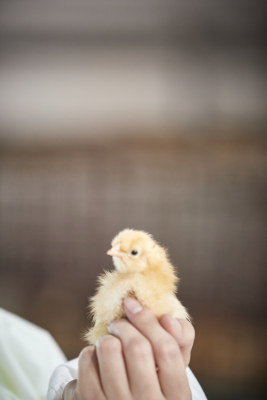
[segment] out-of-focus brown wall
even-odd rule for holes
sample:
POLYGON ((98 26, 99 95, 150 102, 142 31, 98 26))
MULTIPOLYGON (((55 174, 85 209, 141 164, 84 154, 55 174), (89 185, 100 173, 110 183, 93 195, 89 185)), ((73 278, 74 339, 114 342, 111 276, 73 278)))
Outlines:
POLYGON ((86 314, 87 298, 94 293, 97 274, 111 266, 111 261, 105 253, 113 236, 122 228, 129 227, 144 229, 152 233, 160 242, 168 247, 173 262, 177 265, 181 278, 179 296, 190 310, 196 329, 196 340, 191 366, 210 394, 218 392, 227 398, 236 391, 244 394, 244 388, 256 391, 263 387, 266 369, 265 354, 266 347, 265 296, 266 261, 266 139, 252 134, 241 138, 215 139, 211 138, 150 141, 141 140, 123 141, 83 147, 35 150, 6 150, 1 153, 0 183, 1 193, 0 202, 1 224, 0 230, 1 302, 2 306, 49 330, 69 357, 76 357, 84 343, 80 340, 82 332, 88 325, 86 314))
POLYGON ((81 337, 89 322, 86 316, 87 298, 95 292, 97 274, 112 266, 106 252, 112 238, 121 228, 130 227, 147 230, 167 248, 181 278, 179 295, 192 314, 197 336, 190 364, 211 400, 265 399, 266 353, 265 285, 266 279, 266 166, 266 124, 266 3, 262 0, 206 0, 199 2, 164 0, 89 0, 1 0, 0 8, 0 305, 50 331, 69 358, 76 357, 83 345, 81 337))

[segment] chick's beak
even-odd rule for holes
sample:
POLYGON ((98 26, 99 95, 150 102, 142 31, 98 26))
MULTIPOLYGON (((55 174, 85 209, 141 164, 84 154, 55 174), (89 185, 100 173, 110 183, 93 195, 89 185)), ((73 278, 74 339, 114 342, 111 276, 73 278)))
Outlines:
POLYGON ((112 248, 111 248, 107 251, 107 255, 109 255, 115 257, 122 258, 122 254, 123 256, 122 252, 119 251, 118 248, 114 247, 112 248))

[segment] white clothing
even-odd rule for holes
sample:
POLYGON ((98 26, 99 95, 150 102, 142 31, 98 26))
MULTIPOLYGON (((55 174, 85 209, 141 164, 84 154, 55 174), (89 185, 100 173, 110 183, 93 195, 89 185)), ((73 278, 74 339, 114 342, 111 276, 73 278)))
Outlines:
POLYGON ((45 400, 47 393, 47 389, 50 377, 55 368, 60 364, 65 362, 66 358, 53 338, 47 331, 16 315, 0 308, 0 400, 45 400))
MULTIPOLYGON (((78 358, 65 363, 58 366, 54 372, 50 380, 48 389, 47 400, 62 400, 62 396, 64 388, 68 382, 74 379, 77 379, 78 375, 78 358)), ((199 383, 194 375, 191 370, 187 367, 186 371, 190 387, 192 394, 192 400, 207 400, 207 399, 199 383)))

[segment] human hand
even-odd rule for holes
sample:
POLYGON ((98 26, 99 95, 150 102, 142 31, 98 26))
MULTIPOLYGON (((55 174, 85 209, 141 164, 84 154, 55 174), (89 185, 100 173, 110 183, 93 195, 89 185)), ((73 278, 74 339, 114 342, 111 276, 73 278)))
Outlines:
POLYGON ((125 303, 125 310, 128 320, 124 319, 111 323, 109 327, 110 335, 106 335, 100 339, 96 347, 88 346, 81 353, 79 359, 79 365, 78 380, 70 382, 64 389, 63 400, 116 400, 153 399, 157 400, 172 399, 192 399, 185 369, 189 362, 194 338, 194 330, 191 324, 187 321, 182 320, 178 321, 167 315, 162 316, 159 320, 147 308, 143 308, 134 298, 126 298, 125 303))

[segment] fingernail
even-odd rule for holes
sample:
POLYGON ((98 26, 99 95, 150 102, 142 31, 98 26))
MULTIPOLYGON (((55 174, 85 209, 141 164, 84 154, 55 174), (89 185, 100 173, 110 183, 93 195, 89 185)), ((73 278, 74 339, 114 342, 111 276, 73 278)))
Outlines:
POLYGON ((104 335, 100 337, 99 337, 95 344, 96 347, 99 348, 101 344, 101 342, 109 335, 104 335))
POLYGON ((180 333, 182 333, 182 326, 179 320, 178 320, 174 318, 173 317, 173 321, 176 326, 177 331, 180 333))
POLYGON ((115 324, 111 322, 108 326, 107 328, 109 333, 115 336, 120 337, 120 333, 118 329, 115 325, 115 324))
POLYGON ((95 346, 91 345, 89 346, 88 346, 82 349, 80 353, 78 358, 83 357, 91 357, 93 353, 94 349, 94 347, 95 346))
POLYGON ((174 318, 172 318, 173 328, 175 332, 175 335, 178 341, 180 342, 183 338, 183 332, 182 325, 178 319, 174 318))
POLYGON ((102 340, 102 337, 98 338, 98 339, 95 344, 96 347, 99 348, 102 340))
POLYGON ((132 297, 128 297, 124 299, 124 304, 126 308, 130 313, 135 314, 139 312, 143 309, 142 305, 134 298, 132 297))

